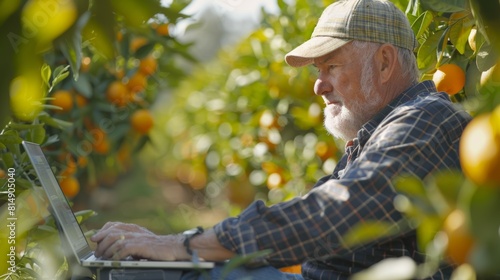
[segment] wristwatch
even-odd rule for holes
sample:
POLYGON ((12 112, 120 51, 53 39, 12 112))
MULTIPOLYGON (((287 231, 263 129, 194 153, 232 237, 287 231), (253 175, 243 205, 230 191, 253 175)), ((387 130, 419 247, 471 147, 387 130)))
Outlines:
POLYGON ((184 237, 184 241, 183 243, 186 250, 189 255, 193 255, 193 252, 190 247, 190 239, 197 235, 199 235, 203 233, 204 231, 202 227, 200 226, 197 227, 186 231, 185 230, 182 234, 184 237))

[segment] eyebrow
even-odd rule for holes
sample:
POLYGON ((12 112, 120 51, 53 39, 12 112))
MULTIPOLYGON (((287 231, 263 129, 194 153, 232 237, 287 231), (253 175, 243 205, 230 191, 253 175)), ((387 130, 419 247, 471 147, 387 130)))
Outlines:
MULTIPOLYGON (((334 56, 339 53, 339 49, 336 50, 328 54, 325 58, 320 61, 320 64, 323 64, 328 62, 333 59, 334 56)), ((313 66, 317 68, 318 66, 314 63, 312 63, 313 66)))

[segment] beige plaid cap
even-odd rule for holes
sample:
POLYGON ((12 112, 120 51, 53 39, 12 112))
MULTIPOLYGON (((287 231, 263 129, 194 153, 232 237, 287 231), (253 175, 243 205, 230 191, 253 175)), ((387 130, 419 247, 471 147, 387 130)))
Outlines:
POLYGON ((408 20, 404 14, 388 0, 340 0, 328 6, 321 15, 310 39, 294 49, 285 56, 285 60, 290 66, 299 67, 313 63, 313 59, 327 54, 353 40, 357 40, 380 43, 390 43, 396 46, 412 50, 417 46, 417 42, 408 20))

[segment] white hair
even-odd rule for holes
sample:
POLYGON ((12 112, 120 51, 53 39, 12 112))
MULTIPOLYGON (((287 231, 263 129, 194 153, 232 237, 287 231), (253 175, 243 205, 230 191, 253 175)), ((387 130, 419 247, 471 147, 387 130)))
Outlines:
MULTIPOLYGON (((396 73, 402 79, 406 79, 409 84, 414 84, 418 82, 420 74, 418 68, 416 58, 413 52, 408 49, 395 46, 398 51, 398 61, 401 71, 396 73)), ((357 49, 358 53, 360 56, 359 58, 363 61, 368 61, 372 58, 376 51, 382 44, 378 43, 368 42, 355 40, 352 42, 352 46, 357 49)))

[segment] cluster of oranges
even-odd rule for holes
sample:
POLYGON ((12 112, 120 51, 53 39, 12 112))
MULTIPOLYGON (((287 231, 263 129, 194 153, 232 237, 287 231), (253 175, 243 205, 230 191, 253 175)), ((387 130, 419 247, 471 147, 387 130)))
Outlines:
POLYGON ((64 165, 59 175, 59 183, 62 190, 66 197, 70 199, 74 198, 80 191, 80 184, 78 180, 75 175, 77 171, 77 168, 81 168, 87 166, 87 158, 82 156, 77 158, 77 159, 72 155, 68 153, 64 153, 59 156, 64 165))
MULTIPOLYGON (((147 95, 148 81, 158 70, 157 53, 153 52, 139 59, 133 57, 126 63, 124 67, 107 71, 115 78, 109 81, 103 93, 94 91, 92 97, 87 98, 74 88, 62 87, 51 94, 49 104, 53 106, 52 112, 60 118, 69 118, 69 122, 74 120, 75 115, 71 113, 95 102, 108 102, 118 108, 127 108, 129 122, 131 131, 138 135, 147 135, 154 125, 154 118, 147 106, 145 99, 147 95)), ((63 167, 58 175, 60 185, 65 195, 71 200, 81 191, 77 172, 79 168, 84 168, 88 159, 72 156, 65 152, 65 158, 59 160, 63 167)), ((89 142, 93 155, 108 155, 112 152, 113 138, 108 135, 109 131, 95 125, 88 116, 83 115, 84 132, 87 137, 83 141, 89 142)), ((150 42, 144 37, 137 36, 130 38, 129 49, 132 56, 142 47, 150 42)), ((169 36, 168 23, 150 25, 158 36, 169 36)), ((88 73, 93 66, 91 57, 84 57, 81 62, 80 73, 88 73)), ((119 32, 116 39, 120 42, 125 37, 119 32)), ((108 74, 105 79, 110 79, 108 74)))
POLYGON ((140 60, 137 72, 128 78, 122 78, 119 71, 117 80, 111 82, 108 86, 106 93, 107 100, 119 107, 122 107, 131 102, 136 102, 140 101, 138 94, 143 93, 148 84, 148 77, 156 72, 158 65, 157 61, 152 55, 140 60))
POLYGON ((57 113, 66 113, 72 111, 75 106, 78 108, 84 107, 88 103, 87 99, 80 94, 76 92, 68 90, 58 90, 53 93, 50 104, 59 108, 54 111, 57 113))
MULTIPOLYGON (((464 173, 471 182, 478 188, 487 188, 491 190, 496 190, 500 189, 500 172, 498 172, 498 166, 500 166, 500 106, 497 106, 492 112, 480 114, 472 119, 463 132, 460 142, 460 162, 464 173)), ((443 229, 448 239, 446 254, 455 264, 461 264, 469 262, 470 255, 474 247, 475 241, 470 229, 470 223, 469 218, 464 210, 457 208, 447 215, 443 225, 443 229)), ((496 85, 500 85, 500 71, 496 71, 498 63, 487 71, 483 72, 481 77, 480 86, 496 85)))

